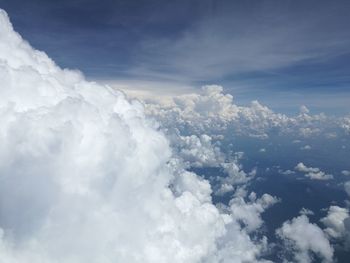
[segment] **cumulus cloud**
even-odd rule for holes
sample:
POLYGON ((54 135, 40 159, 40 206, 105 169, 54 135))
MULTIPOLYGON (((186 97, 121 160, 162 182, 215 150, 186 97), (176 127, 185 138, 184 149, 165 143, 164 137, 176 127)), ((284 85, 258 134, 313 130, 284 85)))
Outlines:
POLYGON ((300 148, 302 150, 311 150, 311 146, 310 145, 306 145, 300 148))
POLYGON ((294 116, 288 116, 284 114, 277 113, 257 101, 252 101, 249 106, 240 106, 235 103, 233 96, 229 94, 225 94, 223 88, 217 85, 210 85, 204 86, 197 92, 171 96, 162 96, 158 98, 153 95, 148 97, 141 93, 139 94, 134 90, 126 91, 131 97, 135 97, 141 99, 145 106, 146 114, 158 120, 165 128, 174 128, 194 134, 198 134, 205 133, 209 135, 241 135, 256 138, 266 139, 271 136, 280 135, 296 135, 303 138, 310 138, 313 136, 323 136, 328 139, 330 134, 349 136, 344 133, 344 126, 347 122, 346 118, 336 118, 327 116, 324 114, 317 114, 313 115, 303 107, 298 115, 294 116))
POLYGON ((244 172, 242 165, 239 164, 239 160, 244 156, 242 152, 235 153, 233 157, 229 154, 222 152, 219 141, 214 142, 213 138, 205 134, 197 135, 193 134, 188 136, 183 136, 178 134, 178 130, 174 130, 177 132, 173 133, 168 131, 167 136, 170 141, 175 159, 189 169, 194 168, 203 168, 214 167, 219 169, 223 172, 224 176, 219 176, 211 175, 211 182, 214 186, 216 195, 223 195, 227 193, 232 192, 236 189, 236 186, 246 184, 256 176, 257 171, 256 167, 249 172, 244 172))
POLYGON ((302 172, 306 175, 304 176, 307 177, 313 180, 328 180, 333 179, 333 175, 329 174, 327 174, 319 169, 319 168, 308 167, 304 164, 301 162, 295 166, 295 170, 301 172, 302 172))
MULTIPOLYGON (((261 215, 265 210, 279 201, 279 199, 267 194, 262 195, 259 199, 253 191, 249 196, 244 188, 239 188, 235 193, 235 197, 230 202, 228 206, 224 206, 223 210, 232 214, 232 218, 228 218, 229 222, 227 229, 227 236, 219 241, 224 244, 219 254, 215 255, 209 259, 209 262, 257 262, 257 258, 263 253, 268 252, 270 249, 267 238, 263 235, 260 239, 255 235, 254 241, 250 238, 250 234, 260 229, 263 224, 263 221, 261 215)), ((261 260, 261 262, 271 262, 266 260, 261 260)))
POLYGON ((349 210, 345 208, 342 208, 338 206, 330 206, 328 210, 327 216, 321 219, 321 221, 326 227, 327 228, 323 231, 330 237, 336 239, 345 238, 349 238, 350 230, 350 223, 349 210))
POLYGON ((344 183, 344 188, 346 193, 350 196, 350 181, 348 181, 344 183))
POLYGON ((214 145, 211 137, 205 134, 197 135, 184 136, 173 134, 168 137, 172 143, 172 149, 176 149, 175 153, 180 158, 185 161, 187 166, 192 167, 216 167, 220 165, 220 163, 224 162, 225 158, 219 147, 214 145))
POLYGON ((339 124, 342 129, 348 134, 350 134, 350 116, 346 116, 348 117, 343 117, 340 121, 339 119, 339 124))
POLYGON ((232 161, 234 162, 226 163, 222 163, 221 166, 226 174, 228 175, 223 178, 220 178, 221 183, 233 185, 243 184, 246 183, 255 177, 257 171, 254 168, 251 172, 247 173, 243 170, 241 166, 236 162, 238 161, 232 161))
POLYGON ((314 215, 314 212, 311 210, 303 207, 299 212, 299 214, 308 216, 309 215, 314 215))
POLYGON ((350 176, 350 171, 346 170, 342 170, 341 173, 341 174, 346 176, 350 176))
POLYGON ((332 262, 333 256, 333 249, 330 244, 326 236, 321 229, 316 224, 310 223, 308 217, 305 215, 301 215, 295 218, 290 221, 286 221, 281 228, 277 229, 276 233, 285 243, 285 249, 293 252, 294 257, 293 261, 302 263, 313 262, 314 256, 315 254, 319 257, 325 262, 332 262))
MULTIPOLYGON (((5 11, 0 11, 0 113, 2 123, 0 130, 0 244, 1 262, 21 263, 28 262, 107 262, 259 262, 261 255, 268 247, 267 238, 252 239, 250 234, 262 225, 260 214, 277 200, 266 194, 259 198, 251 193, 249 201, 236 197, 232 200, 228 209, 221 211, 211 201, 211 187, 209 182, 186 170, 186 161, 191 165, 211 165, 222 162, 221 155, 209 136, 180 136, 176 139, 182 141, 183 150, 174 150, 168 140, 155 122, 145 117, 143 105, 137 101, 128 101, 124 94, 109 87, 86 81, 80 72, 59 68, 45 53, 35 50, 14 31, 5 11)), ((221 122, 236 117, 237 111, 230 95, 223 95, 219 87, 207 87, 205 97, 195 96, 177 101, 178 108, 174 108, 172 121, 178 116, 185 117, 195 127, 202 125, 196 120, 201 119, 204 125, 218 117, 221 122)), ((260 111, 269 111, 256 103, 252 110, 260 111)), ((228 174, 235 169, 234 165, 227 165, 228 174)), ((160 114, 170 110, 159 109, 160 114)))
POLYGON ((301 106, 299 112, 300 110, 300 114, 309 114, 310 112, 310 110, 304 105, 301 106))
POLYGON ((248 195, 248 201, 245 200, 245 195, 237 195, 231 200, 229 205, 232 212, 233 216, 236 220, 241 222, 246 225, 246 229, 250 232, 255 230, 261 227, 263 223, 263 221, 259 215, 264 212, 267 208, 273 205, 279 201, 279 199, 268 194, 264 194, 261 198, 257 198, 257 194, 253 192, 248 195))

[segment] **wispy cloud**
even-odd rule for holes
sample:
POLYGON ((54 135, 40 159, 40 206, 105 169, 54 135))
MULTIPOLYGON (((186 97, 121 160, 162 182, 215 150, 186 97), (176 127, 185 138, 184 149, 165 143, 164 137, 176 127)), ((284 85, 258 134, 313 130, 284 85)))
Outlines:
POLYGON ((276 74, 282 69, 300 64, 322 63, 333 58, 349 52, 350 32, 343 27, 348 19, 344 18, 344 6, 335 4, 331 7, 321 1, 305 3, 285 2, 273 5, 267 1, 262 1, 258 4, 245 5, 242 1, 229 2, 220 2, 214 1, 218 4, 213 8, 206 11, 210 14, 197 20, 180 35, 175 38, 146 38, 142 41, 135 66, 130 70, 133 74, 172 79, 180 79, 191 82, 229 78, 242 73, 257 72, 276 74))

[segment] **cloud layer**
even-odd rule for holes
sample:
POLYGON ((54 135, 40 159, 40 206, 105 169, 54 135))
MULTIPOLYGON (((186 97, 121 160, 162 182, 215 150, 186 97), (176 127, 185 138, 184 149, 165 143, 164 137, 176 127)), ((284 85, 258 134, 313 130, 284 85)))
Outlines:
MULTIPOLYGON (((199 134, 204 133, 224 136, 241 135, 259 138, 266 138, 278 135, 286 135, 301 138, 311 138, 317 136, 325 137, 329 139, 339 137, 348 137, 349 133, 348 125, 348 116, 338 118, 329 116, 322 114, 311 114, 305 106, 301 107, 300 113, 295 116, 289 116, 275 112, 266 106, 256 101, 252 101, 249 106, 240 106, 234 102, 233 96, 229 94, 225 94, 222 87, 217 85, 210 85, 208 86, 203 86, 200 92, 168 97, 152 95, 142 97, 146 110, 146 114, 156 119, 166 128, 176 128, 187 133, 199 134)), ((138 94, 134 91, 130 96, 139 98, 138 94)))

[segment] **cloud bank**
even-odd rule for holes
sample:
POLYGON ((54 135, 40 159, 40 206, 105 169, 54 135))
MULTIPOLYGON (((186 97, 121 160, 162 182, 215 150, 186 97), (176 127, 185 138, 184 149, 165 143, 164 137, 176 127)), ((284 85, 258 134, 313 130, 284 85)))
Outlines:
MULTIPOLYGON (((277 113, 257 101, 252 101, 249 106, 240 106, 236 104, 232 95, 226 94, 221 86, 213 85, 203 86, 200 92, 168 97, 152 95, 153 96, 142 96, 147 115, 159 121, 163 127, 170 128, 175 128, 183 132, 191 134, 200 134, 205 133, 209 135, 219 135, 224 136, 241 135, 264 139, 278 135, 287 135, 293 138, 303 139, 318 136, 329 139, 340 137, 348 137, 348 117, 343 117, 339 118, 328 116, 324 114, 311 114, 306 107, 301 107, 300 113, 295 116, 288 116, 284 114, 277 113)), ((130 96, 140 98, 134 90, 130 96)))
MULTIPOLYGON (((265 194, 260 198, 253 195, 248 203, 242 199, 233 199, 228 210, 223 211, 214 206, 211 200, 211 186, 207 181, 186 170, 186 161, 194 165, 225 163, 208 136, 194 137, 179 137, 185 148, 176 153, 172 150, 169 142, 156 123, 146 117, 142 103, 127 100, 124 94, 109 87, 86 81, 80 72, 60 68, 45 54, 34 49, 14 31, 6 13, 0 10, 0 75, 2 82, 0 89, 0 114, 2 122, 0 129, 0 237, 0 263, 51 262, 107 262, 259 262, 262 252, 267 250, 267 237, 253 238, 249 235, 263 224, 259 215, 275 202, 275 198, 265 194), (244 216, 237 217, 236 209, 246 212, 244 216)), ((197 100, 196 109, 201 109, 203 116, 213 118, 210 111, 223 107, 221 121, 236 115, 234 108, 230 105, 231 97, 219 95, 216 88, 208 90, 219 102, 197 100)))

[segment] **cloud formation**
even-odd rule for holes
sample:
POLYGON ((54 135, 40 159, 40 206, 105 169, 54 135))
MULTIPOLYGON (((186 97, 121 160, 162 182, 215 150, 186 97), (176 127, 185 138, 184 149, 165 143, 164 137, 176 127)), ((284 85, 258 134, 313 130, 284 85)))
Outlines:
POLYGON ((282 227, 276 230, 277 235, 285 242, 285 246, 286 250, 290 249, 293 253, 294 259, 297 262, 304 263, 313 262, 314 254, 320 257, 325 262, 332 262, 333 254, 333 249, 330 244, 326 236, 320 228, 316 224, 310 223, 308 217, 305 215, 301 215, 298 217, 294 218, 290 221, 283 223, 282 227))
POLYGON ((148 96, 140 95, 135 91, 128 93, 130 96, 142 99, 146 110, 147 115, 159 121, 164 128, 171 129, 175 128, 181 131, 191 134, 200 134, 228 136, 236 135, 240 135, 264 139, 278 135, 287 135, 303 139, 307 138, 311 138, 316 136, 331 139, 335 136, 342 137, 349 137, 347 131, 344 125, 346 125, 346 119, 327 116, 324 114, 312 114, 302 108, 299 114, 295 116, 288 116, 284 114, 277 113, 257 101, 252 101, 249 106, 240 106, 235 103, 232 95, 226 94, 221 86, 212 85, 202 87, 200 92, 167 97, 154 95, 148 96))
POLYGON ((342 208, 338 206, 330 206, 328 210, 327 216, 321 219, 321 222, 327 227, 324 231, 327 235, 334 239, 349 238, 350 230, 350 223, 349 210, 345 208, 342 208))
POLYGON ((295 170, 301 172, 302 172, 306 175, 304 176, 307 177, 313 180, 328 180, 333 179, 333 175, 329 174, 327 174, 319 169, 319 168, 308 167, 304 164, 301 162, 295 166, 295 170))
MULTIPOLYGON (((146 117, 143 106, 140 102, 127 100, 124 94, 109 87, 86 81, 80 72, 60 68, 43 52, 35 50, 14 31, 6 13, 0 10, 0 74, 2 81, 0 89, 0 115, 2 122, 0 129, 0 240, 0 261, 8 263, 43 262, 47 263, 62 262, 184 262, 259 262, 262 254, 267 248, 267 237, 251 238, 250 234, 262 225, 260 214, 276 201, 272 196, 264 195, 259 199, 254 193, 247 204, 243 199, 233 199, 228 210, 223 211, 214 206, 211 200, 211 187, 209 182, 186 170, 186 162, 192 165, 215 164, 222 161, 220 153, 212 143, 209 136, 180 136, 184 149, 177 152, 171 149, 171 144, 155 122, 146 117), (234 212, 238 209, 246 211, 245 216, 238 217, 234 212)), ((211 101, 200 100, 193 106, 208 118, 215 118, 210 112, 223 108, 221 118, 231 118, 230 96, 221 94, 208 88, 208 93, 215 97, 211 101)))

